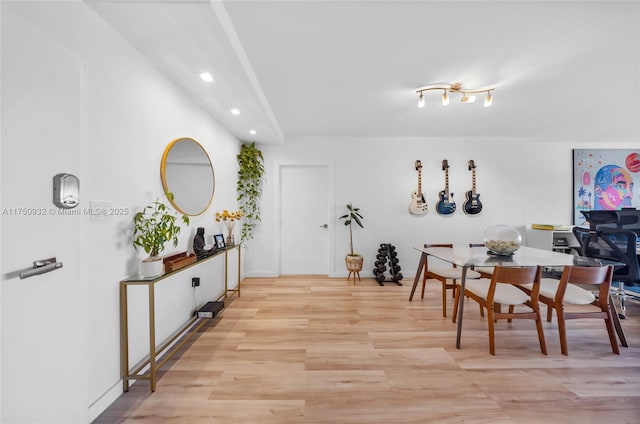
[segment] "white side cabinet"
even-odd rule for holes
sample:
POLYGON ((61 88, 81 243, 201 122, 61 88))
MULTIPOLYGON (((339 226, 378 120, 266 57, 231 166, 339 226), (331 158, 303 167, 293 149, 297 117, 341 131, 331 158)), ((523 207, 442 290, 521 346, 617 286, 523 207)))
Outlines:
POLYGON ((572 248, 573 247, 579 248, 579 244, 572 232, 567 230, 542 230, 529 228, 527 230, 526 246, 566 253, 576 253, 572 248))

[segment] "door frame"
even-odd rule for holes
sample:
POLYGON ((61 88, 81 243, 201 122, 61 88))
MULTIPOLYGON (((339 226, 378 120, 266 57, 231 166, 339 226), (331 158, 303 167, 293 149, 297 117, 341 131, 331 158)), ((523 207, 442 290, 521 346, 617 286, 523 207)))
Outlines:
POLYGON ((281 245, 282 241, 281 226, 282 219, 281 212, 281 194, 282 172, 283 168, 300 168, 319 167, 327 169, 327 183, 328 231, 328 250, 329 260, 327 274, 330 277, 335 277, 335 260, 334 256, 335 248, 335 224, 336 220, 335 215, 335 166, 333 162, 281 162, 276 164, 275 183, 274 210, 274 216, 276 217, 273 246, 277 263, 277 274, 282 275, 281 265, 282 253, 281 245))

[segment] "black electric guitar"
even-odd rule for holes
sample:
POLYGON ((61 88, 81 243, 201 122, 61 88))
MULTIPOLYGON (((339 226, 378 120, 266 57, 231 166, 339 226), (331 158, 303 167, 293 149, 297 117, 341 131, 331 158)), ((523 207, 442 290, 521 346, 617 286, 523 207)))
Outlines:
POLYGON ((415 160, 415 168, 418 172, 418 181, 417 190, 412 192, 412 199, 409 208, 410 213, 416 215, 422 215, 426 213, 428 207, 421 189, 421 172, 422 166, 420 160, 415 160))
POLYGON ((472 171, 472 190, 466 192, 466 200, 463 206, 465 213, 472 215, 480 213, 482 209, 482 204, 479 199, 480 195, 476 191, 476 166, 473 160, 468 161, 469 170, 472 171))
POLYGON ((438 213, 444 215, 448 215, 454 213, 456 209, 456 205, 453 199, 454 194, 449 192, 449 188, 448 169, 449 167, 448 162, 446 159, 442 161, 442 168, 445 172, 445 189, 438 194, 440 199, 437 204, 436 207, 438 213))

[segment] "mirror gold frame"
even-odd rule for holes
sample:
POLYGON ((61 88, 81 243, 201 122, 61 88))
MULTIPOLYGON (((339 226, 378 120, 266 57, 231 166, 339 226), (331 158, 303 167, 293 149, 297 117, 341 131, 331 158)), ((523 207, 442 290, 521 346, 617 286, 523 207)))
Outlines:
POLYGON ((210 158, 203 146, 194 139, 187 137, 182 137, 173 140, 168 144, 163 153, 161 163, 161 178, 164 191, 173 193, 173 198, 168 199, 176 210, 183 214, 191 216, 200 215, 206 211, 212 202, 215 189, 215 175, 210 158))

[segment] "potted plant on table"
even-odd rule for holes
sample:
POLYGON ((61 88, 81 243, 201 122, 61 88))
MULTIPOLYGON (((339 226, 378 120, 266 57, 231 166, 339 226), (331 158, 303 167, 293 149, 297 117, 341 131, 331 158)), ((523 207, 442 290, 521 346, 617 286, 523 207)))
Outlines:
POLYGON ((347 204, 348 213, 340 217, 340 220, 344 219, 344 225, 349 227, 350 245, 350 253, 346 255, 345 262, 350 276, 352 272, 357 274, 362 270, 363 264, 363 256, 355 253, 353 247, 352 226, 354 223, 364 229, 362 222, 363 217, 360 213, 360 209, 353 207, 352 203, 347 204))
MULTIPOLYGON (((163 271, 163 263, 162 258, 158 256, 164 249, 166 244, 171 241, 175 248, 178 243, 178 238, 181 228, 176 222, 177 218, 177 214, 171 211, 167 205, 157 199, 139 212, 134 215, 134 237, 133 242, 134 248, 141 247, 150 256, 141 262, 141 272, 144 278, 159 276, 163 271)), ((189 225, 189 217, 183 214, 181 220, 185 224, 189 225)), ((168 192, 164 194, 170 201, 173 197, 172 193, 168 192)))

